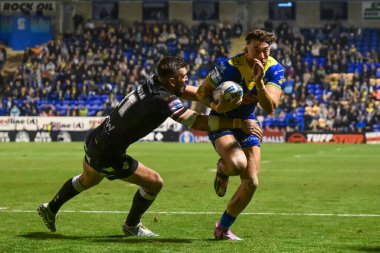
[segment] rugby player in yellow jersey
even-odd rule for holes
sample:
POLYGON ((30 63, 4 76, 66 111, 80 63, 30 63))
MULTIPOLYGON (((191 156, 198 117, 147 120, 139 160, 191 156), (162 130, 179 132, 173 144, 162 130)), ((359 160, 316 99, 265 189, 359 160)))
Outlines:
MULTIPOLYGON (((246 45, 243 53, 221 62, 210 72, 196 92, 199 100, 212 108, 210 115, 229 118, 256 119, 254 111, 258 102, 267 114, 271 114, 279 104, 279 102, 283 87, 284 70, 280 63, 270 56, 270 46, 276 39, 273 33, 260 30, 255 30, 246 34, 246 45), (213 101, 212 93, 216 87, 226 81, 234 81, 242 86, 244 93, 242 102, 228 107, 225 103, 213 101)), ((216 239, 233 240, 242 240, 231 232, 230 227, 234 222, 236 218, 247 206, 251 200, 259 182, 258 176, 260 167, 260 140, 257 136, 244 133, 239 129, 210 131, 209 136, 211 141, 220 157, 217 163, 217 171, 214 186, 217 195, 223 197, 226 193, 229 176, 240 176, 240 185, 230 200, 224 213, 215 226, 214 235, 216 239)))

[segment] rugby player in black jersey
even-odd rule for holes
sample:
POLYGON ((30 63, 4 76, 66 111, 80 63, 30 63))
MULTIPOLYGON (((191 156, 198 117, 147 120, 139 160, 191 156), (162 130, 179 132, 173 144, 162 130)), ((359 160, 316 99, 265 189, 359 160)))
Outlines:
POLYGON ((123 225, 122 229, 126 236, 158 236, 150 230, 142 225, 141 217, 151 205, 163 186, 163 180, 159 174, 133 158, 126 153, 127 148, 133 143, 150 133, 160 125, 169 117, 186 126, 197 130, 210 131, 219 129, 240 128, 247 133, 254 134, 261 138, 262 134, 260 127, 253 120, 229 119, 213 116, 199 115, 194 111, 186 109, 178 97, 182 96, 189 99, 196 99, 194 87, 185 87, 188 80, 187 73, 187 64, 182 59, 174 57, 165 57, 159 63, 157 69, 157 75, 155 75, 126 96, 103 122, 103 123, 89 133, 84 144, 85 155, 83 162, 83 173, 68 180, 61 188, 49 203, 42 204, 36 209, 50 231, 56 231, 55 224, 57 213, 61 206, 79 193, 100 183, 105 177, 111 180, 119 179, 140 186, 134 196, 130 211, 123 225))

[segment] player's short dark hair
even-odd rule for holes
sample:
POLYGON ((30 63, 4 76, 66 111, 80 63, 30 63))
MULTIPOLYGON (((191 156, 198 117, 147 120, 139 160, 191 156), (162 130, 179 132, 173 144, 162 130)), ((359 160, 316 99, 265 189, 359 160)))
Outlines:
POLYGON ((257 40, 261 42, 265 42, 269 44, 270 46, 276 39, 276 37, 274 33, 265 31, 263 30, 253 30, 247 34, 245 39, 247 45, 251 43, 253 40, 257 40))
POLYGON ((158 76, 161 78, 165 78, 175 76, 178 74, 178 70, 182 68, 186 68, 188 64, 182 59, 181 58, 173 57, 169 57, 162 58, 158 64, 157 71, 158 76))

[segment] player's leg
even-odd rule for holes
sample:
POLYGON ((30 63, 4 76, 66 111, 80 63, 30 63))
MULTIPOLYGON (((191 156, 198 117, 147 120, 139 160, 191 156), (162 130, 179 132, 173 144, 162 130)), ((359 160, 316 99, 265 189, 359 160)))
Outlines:
POLYGON ((243 171, 240 176, 241 178, 241 183, 237 190, 232 197, 229 202, 227 208, 223 214, 219 222, 217 222, 215 227, 214 234, 216 239, 231 240, 242 240, 234 235, 229 228, 230 228, 235 221, 237 217, 245 208, 249 203, 257 187, 258 183, 258 177, 260 157, 260 148, 257 146, 253 147, 245 148, 244 151, 246 155, 248 160, 248 164, 246 170, 243 171))
POLYGON ((255 146, 251 147, 243 148, 248 161, 247 169, 243 171, 240 177, 241 181, 240 185, 238 189, 234 194, 228 204, 227 211, 231 216, 237 217, 246 207, 250 202, 258 186, 259 182, 258 173, 259 175, 260 165, 261 151, 259 146, 255 146))
POLYGON ((102 180, 104 176, 99 173, 95 170, 83 159, 83 171, 81 175, 75 176, 64 183, 63 185, 49 203, 45 203, 40 205, 37 210, 39 214, 42 218, 48 228, 52 232, 56 231, 56 226, 55 224, 56 216, 61 206, 68 201, 83 191, 97 184, 102 180))
MULTIPOLYGON (((246 157, 239 143, 231 131, 231 134, 225 135, 220 137, 216 139, 214 143, 215 149, 221 158, 219 160, 217 164, 217 172, 214 183, 214 187, 217 195, 221 197, 225 195, 227 187, 228 181, 228 176, 239 175, 246 169, 247 163, 246 157)), ((225 211, 220 221, 215 223, 215 228, 214 233, 215 239, 230 240, 242 240, 234 235, 229 228, 235 220, 236 218, 231 216, 225 211)))
POLYGON ((229 176, 236 175, 240 174, 241 171, 245 169, 247 163, 245 155, 242 149, 232 133, 230 134, 224 135, 217 138, 214 142, 215 149, 221 158, 217 161, 217 169, 216 176, 214 182, 214 190, 218 196, 223 197, 226 193, 229 177, 229 176))
POLYGON ((247 163, 246 169, 240 170, 241 184, 230 200, 227 208, 223 214, 219 222, 216 227, 215 232, 215 236, 217 239, 236 240, 241 239, 233 235, 229 228, 235 221, 237 217, 241 212, 247 206, 250 201, 257 186, 258 182, 258 176, 260 157, 260 147, 259 149, 260 142, 259 138, 254 135, 247 135, 241 132, 237 131, 233 133, 239 143, 242 147, 243 152, 246 159, 247 163))
POLYGON ((219 171, 228 176, 240 175, 242 171, 246 168, 247 164, 247 160, 245 155, 240 145, 232 133, 231 135, 225 135, 215 140, 215 149, 221 158, 218 162, 218 167, 219 171))
POLYGON ((123 180, 140 186, 134 196, 131 208, 127 218, 124 223, 122 227, 124 233, 128 236, 132 235, 143 236, 159 236, 145 227, 141 223, 141 217, 153 203, 156 197, 160 191, 163 186, 163 180, 158 173, 147 167, 143 164, 137 161, 137 167, 133 174, 126 178, 122 179, 123 180))

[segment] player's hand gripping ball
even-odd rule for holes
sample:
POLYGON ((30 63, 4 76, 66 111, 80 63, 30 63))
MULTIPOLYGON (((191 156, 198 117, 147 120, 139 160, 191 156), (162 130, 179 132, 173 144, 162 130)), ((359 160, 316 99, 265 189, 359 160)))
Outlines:
POLYGON ((213 93, 213 97, 216 102, 220 102, 219 101, 222 97, 225 102, 237 101, 241 101, 243 95, 243 91, 242 87, 238 84, 232 81, 225 81, 216 88, 213 93), (239 99, 236 98, 240 97, 239 98, 239 99))

